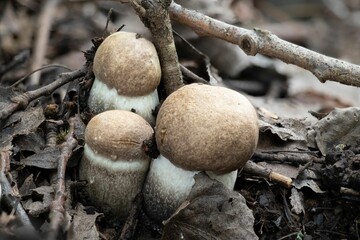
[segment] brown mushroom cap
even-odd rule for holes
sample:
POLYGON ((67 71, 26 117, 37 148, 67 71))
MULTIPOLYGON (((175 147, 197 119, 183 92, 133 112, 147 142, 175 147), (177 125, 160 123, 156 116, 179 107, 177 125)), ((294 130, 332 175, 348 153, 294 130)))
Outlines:
POLYGON ((198 170, 213 171, 217 173, 226 173, 241 168, 252 155, 256 147, 258 139, 258 125, 257 114, 254 108, 246 97, 235 91, 221 87, 197 84, 191 84, 181 88, 173 93, 166 99, 161 107, 157 117, 156 126, 156 141, 161 154, 168 158, 171 162, 178 166, 188 170, 198 170))
POLYGON ((153 129, 142 117, 132 112, 121 110, 110 110, 97 115, 88 123, 85 133, 85 142, 95 153, 116 161, 117 159, 125 160, 143 159, 146 160, 150 157, 147 157, 143 148, 143 141, 151 139, 153 133, 153 129))
POLYGON ((124 32, 117 32, 107 37, 98 48, 95 55, 93 65, 93 70, 96 77, 110 88, 115 88, 119 94, 129 96, 140 96, 145 95, 155 90, 159 84, 161 76, 161 70, 159 61, 156 50, 153 44, 144 38, 140 37, 135 33, 124 32))

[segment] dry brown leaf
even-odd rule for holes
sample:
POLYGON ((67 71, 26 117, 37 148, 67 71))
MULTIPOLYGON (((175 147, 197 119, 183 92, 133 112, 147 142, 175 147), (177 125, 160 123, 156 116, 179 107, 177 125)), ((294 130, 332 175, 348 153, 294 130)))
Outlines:
POLYGON ((254 219, 252 212, 247 206, 244 197, 237 193, 226 188, 220 183, 211 179, 203 173, 201 173, 195 176, 195 184, 188 198, 189 204, 181 210, 169 220, 165 226, 162 239, 166 240, 187 239, 258 239, 253 229, 254 219))
POLYGON ((340 109, 336 109, 331 112, 326 116, 313 125, 311 130, 309 130, 309 138, 308 136, 309 145, 313 147, 317 146, 323 155, 326 155, 327 152, 334 147, 339 144, 349 145, 354 147, 359 146, 360 142, 360 123, 359 125, 360 117, 360 107, 352 107, 350 108, 340 109))
POLYGON ((75 212, 73 216, 73 219, 71 227, 69 231, 68 232, 68 239, 74 239, 72 240, 83 239, 98 239, 100 238, 98 230, 96 226, 96 219, 103 214, 100 213, 88 214, 84 211, 84 207, 79 203, 75 208, 75 212))

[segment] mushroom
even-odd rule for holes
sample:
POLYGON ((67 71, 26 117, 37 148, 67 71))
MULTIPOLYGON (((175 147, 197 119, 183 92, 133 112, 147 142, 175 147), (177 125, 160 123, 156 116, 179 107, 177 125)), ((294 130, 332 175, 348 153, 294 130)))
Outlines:
POLYGON ((154 117, 152 112, 159 103, 157 88, 160 82, 161 74, 161 70, 159 61, 156 50, 153 44, 149 41, 135 33, 125 32, 121 31, 112 34, 105 39, 96 51, 93 63, 93 68, 95 79, 89 95, 88 104, 90 111, 96 114, 107 110, 118 109, 132 111, 140 115, 150 123, 154 123, 154 117))
POLYGON ((85 140, 84 153, 79 168, 79 173, 80 179, 85 179, 89 182, 85 188, 85 192, 89 202, 111 217, 122 219, 126 217, 133 201, 142 188, 150 162, 150 157, 146 155, 145 151, 146 147, 144 144, 153 138, 153 128, 142 117, 132 112, 120 110, 111 110, 96 115, 88 124, 85 131, 85 140))
POLYGON ((235 91, 222 87, 197 84, 191 84, 181 88, 173 93, 165 100, 160 109, 157 118, 155 132, 156 140, 161 156, 152 161, 144 188, 145 209, 149 216, 160 221, 170 217, 188 195, 194 183, 193 176, 199 171, 206 171, 210 177, 219 181, 232 190, 237 176, 237 170, 245 165, 246 161, 250 159, 257 145, 258 137, 258 121, 256 111, 246 97, 235 91))

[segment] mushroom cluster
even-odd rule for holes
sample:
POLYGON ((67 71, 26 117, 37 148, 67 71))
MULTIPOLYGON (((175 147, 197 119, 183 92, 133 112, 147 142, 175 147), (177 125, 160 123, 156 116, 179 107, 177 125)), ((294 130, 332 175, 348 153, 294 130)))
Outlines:
POLYGON ((81 179, 86 179, 89 183, 86 189, 90 202, 111 216, 122 219, 127 215, 132 201, 142 189, 144 194, 144 207, 147 214, 158 222, 169 218, 186 198, 195 182, 194 177, 198 172, 203 171, 211 178, 223 183, 226 188, 234 189, 238 169, 243 167, 255 150, 258 139, 257 112, 245 96, 235 91, 222 87, 199 84, 186 85, 174 92, 165 99, 155 120, 152 112, 159 102, 157 90, 161 75, 160 65, 154 46, 148 41, 139 37, 134 33, 118 32, 107 37, 97 50, 94 60, 94 70, 95 78, 88 101, 89 109, 97 115, 86 126, 85 137, 84 156, 80 164, 79 174, 81 179), (151 160, 145 151, 145 142, 156 141, 160 154, 158 158, 151 160), (155 133, 150 124, 155 124, 156 120, 155 133))
POLYGON ((118 109, 131 111, 135 112, 145 118, 148 122, 153 123, 154 121, 153 111, 159 102, 157 90, 161 76, 161 70, 159 61, 155 47, 151 42, 134 33, 120 31, 112 34, 103 41, 96 52, 93 63, 93 70, 95 79, 89 95, 88 104, 90 111, 96 114, 107 110, 118 109))
POLYGON ((237 92, 226 88, 199 84, 191 84, 181 88, 170 95, 164 102, 159 111, 156 122, 156 140, 161 156, 152 161, 144 188, 145 210, 153 218, 160 221, 169 217, 186 198, 195 182, 193 178, 198 171, 206 171, 210 177, 223 183, 226 187, 233 189, 237 175, 237 169, 243 167, 256 148, 258 137, 257 113, 249 101, 244 96, 237 92))

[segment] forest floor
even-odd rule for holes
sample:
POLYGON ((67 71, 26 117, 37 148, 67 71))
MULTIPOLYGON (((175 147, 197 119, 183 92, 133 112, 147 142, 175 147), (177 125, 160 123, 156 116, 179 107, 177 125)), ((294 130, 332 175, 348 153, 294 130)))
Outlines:
MULTIPOLYGON (((88 111, 86 100, 93 80, 92 68, 92 57, 100 40, 124 25, 123 31, 135 32, 151 40, 151 35, 130 5, 112 1, 58 1, 17 0, 0 2, 0 108, 4 111, 0 115, 1 130, 0 137, 1 194, 0 237, 27 239, 29 230, 35 227, 34 239, 61 228, 63 239, 129 239, 122 235, 126 229, 121 224, 108 221, 106 217, 88 204, 79 191, 86 184, 78 178, 78 164, 81 158, 84 144, 84 128, 92 116, 88 111), (26 92, 29 102, 13 111, 14 97, 23 97, 26 92), (50 88, 49 84, 69 78, 73 81, 60 87, 50 88), (69 156, 65 169, 59 168, 60 160, 69 156), (58 185, 58 180, 62 175, 65 179, 64 185, 58 185), (48 65, 40 71, 31 72, 48 65), (59 194, 60 189, 66 196, 59 194)), ((358 88, 333 82, 320 83, 311 73, 298 67, 262 55, 246 56, 239 47, 214 38, 197 36, 189 27, 173 22, 173 29, 210 59, 212 68, 208 67, 207 57, 193 53, 186 42, 175 36, 175 41, 180 63, 207 81, 215 75, 216 83, 246 94, 258 112, 260 131, 258 146, 251 160, 258 167, 291 179, 290 186, 247 169, 240 170, 234 190, 243 196, 254 217, 253 230, 259 239, 360 239, 360 92, 358 88)), ((259 28, 269 30, 282 39, 326 55, 360 65, 360 0, 331 1, 231 0, 203 1, 175 1, 190 9, 194 9, 216 19, 248 29, 259 28)), ((136 218, 137 229, 129 235, 135 239, 173 239, 174 224, 166 228, 148 218, 141 210, 136 218)), ((218 234, 200 236, 201 226, 196 226, 191 239, 230 239, 221 234, 226 229, 220 229, 218 234)), ((185 220, 180 217, 177 224, 185 220)), ((193 81, 184 77, 187 83, 193 81)))

